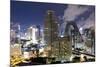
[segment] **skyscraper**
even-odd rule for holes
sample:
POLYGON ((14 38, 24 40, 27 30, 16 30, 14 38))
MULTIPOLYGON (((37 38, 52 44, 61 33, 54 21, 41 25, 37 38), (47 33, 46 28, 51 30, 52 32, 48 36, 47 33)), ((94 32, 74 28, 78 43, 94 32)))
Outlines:
POLYGON ((32 26, 28 28, 27 33, 27 38, 30 40, 32 40, 32 43, 37 44, 37 34, 38 28, 37 30, 36 26, 32 26))
POLYGON ((51 46, 50 54, 49 52, 50 55, 48 56, 54 55, 51 53, 54 53, 53 48, 55 47, 53 46, 57 44, 54 44, 55 40, 56 42, 58 38, 57 39, 58 35, 58 29, 57 22, 55 14, 55 12, 51 10, 48 10, 46 14, 46 16, 44 24, 44 39, 46 43, 50 48, 51 46))
POLYGON ((44 29, 45 39, 48 43, 50 43, 56 40, 58 35, 58 30, 56 18, 54 12, 55 11, 49 10, 48 9, 47 13, 44 25, 44 29), (49 37, 49 38, 48 39, 48 37, 49 37))

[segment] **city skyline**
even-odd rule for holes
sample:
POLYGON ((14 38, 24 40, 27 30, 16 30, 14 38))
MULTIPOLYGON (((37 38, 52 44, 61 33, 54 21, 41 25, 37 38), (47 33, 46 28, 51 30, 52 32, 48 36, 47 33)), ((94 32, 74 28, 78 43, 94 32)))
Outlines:
POLYGON ((94 62, 95 60, 95 6, 91 5, 82 5, 76 4, 78 5, 73 4, 69 4, 51 3, 33 2, 15 1, 11 1, 11 16, 10 21, 11 19, 10 34, 10 46, 11 52, 10 59, 11 57, 10 63, 11 61, 11 66, 37 65, 48 64, 57 64, 68 63, 87 62, 94 62))

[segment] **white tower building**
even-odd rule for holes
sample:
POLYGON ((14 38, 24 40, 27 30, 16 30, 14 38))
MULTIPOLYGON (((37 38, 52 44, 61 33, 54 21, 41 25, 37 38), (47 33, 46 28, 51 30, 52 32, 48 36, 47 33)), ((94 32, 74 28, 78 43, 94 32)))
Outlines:
POLYGON ((28 28, 27 33, 27 39, 32 40, 32 43, 37 44, 38 43, 37 40, 37 34, 38 28, 37 30, 36 26, 32 26, 28 28))

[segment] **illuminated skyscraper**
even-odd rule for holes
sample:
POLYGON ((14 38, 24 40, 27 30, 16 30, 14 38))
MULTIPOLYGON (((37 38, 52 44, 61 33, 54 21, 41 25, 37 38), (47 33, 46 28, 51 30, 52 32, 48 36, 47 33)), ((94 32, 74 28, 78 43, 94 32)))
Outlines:
POLYGON ((54 12, 55 11, 49 10, 47 12, 46 19, 44 24, 44 28, 45 40, 48 42, 46 43, 50 43, 56 40, 58 35, 58 30, 56 18, 54 12))
POLYGON ((32 43, 37 44, 37 34, 38 28, 37 30, 36 26, 32 26, 28 28, 27 33, 27 38, 30 40, 32 40, 32 43))
POLYGON ((50 56, 54 54, 51 54, 55 52, 53 51, 54 49, 54 45, 57 45, 53 43, 56 41, 57 41, 58 37, 58 28, 56 19, 55 14, 55 12, 51 10, 48 10, 46 16, 44 24, 44 39, 46 43, 50 48, 51 46, 51 48, 49 55, 50 53, 49 57, 50 56))

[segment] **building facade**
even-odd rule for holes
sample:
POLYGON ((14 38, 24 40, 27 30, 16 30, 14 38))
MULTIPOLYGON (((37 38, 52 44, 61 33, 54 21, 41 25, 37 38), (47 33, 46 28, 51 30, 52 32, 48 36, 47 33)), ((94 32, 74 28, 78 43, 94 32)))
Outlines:
POLYGON ((56 19, 54 11, 50 10, 48 10, 46 14, 46 16, 44 24, 44 39, 46 43, 48 46, 49 47, 51 48, 49 52, 49 55, 50 57, 53 56, 54 50, 53 52, 54 48, 53 50, 54 46, 55 45, 57 45, 53 43, 56 41, 57 41, 58 37, 58 28, 56 19))

